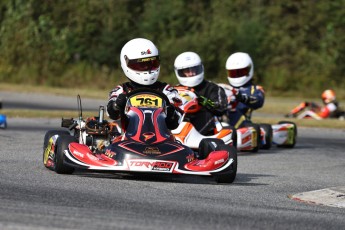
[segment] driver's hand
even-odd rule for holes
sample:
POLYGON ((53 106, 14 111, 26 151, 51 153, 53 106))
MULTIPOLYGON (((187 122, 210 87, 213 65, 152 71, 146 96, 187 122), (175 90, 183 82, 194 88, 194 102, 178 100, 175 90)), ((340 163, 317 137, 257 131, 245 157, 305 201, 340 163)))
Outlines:
POLYGON ((126 105, 127 100, 127 96, 124 94, 120 94, 115 101, 115 106, 121 109, 124 109, 126 105))
POLYGON ((203 96, 199 96, 198 99, 198 101, 199 105, 203 106, 209 109, 212 109, 216 107, 217 105, 218 104, 209 99, 203 96))

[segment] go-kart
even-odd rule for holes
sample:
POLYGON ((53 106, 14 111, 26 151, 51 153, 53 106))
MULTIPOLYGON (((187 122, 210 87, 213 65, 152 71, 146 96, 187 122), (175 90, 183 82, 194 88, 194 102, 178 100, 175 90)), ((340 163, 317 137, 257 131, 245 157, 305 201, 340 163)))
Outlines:
MULTIPOLYGON (((249 122, 243 127, 236 129, 237 133, 237 147, 238 151, 243 151, 256 152, 260 149, 270 149, 274 143, 277 147, 288 148, 293 148, 296 143, 297 131, 297 127, 295 123, 288 121, 281 121, 277 124, 257 123, 259 124, 249 122)), ((226 127, 228 124, 222 121, 222 125, 226 127)))
POLYGON ((330 113, 329 118, 344 120, 345 116, 345 111, 338 109, 336 111, 332 112, 331 113, 327 106, 323 107, 313 102, 303 102, 294 108, 287 114, 284 116, 287 117, 301 119, 311 119, 320 120, 325 119, 325 114, 326 114, 330 113))
MULTIPOLYGON (((237 149, 240 151, 245 151, 256 152, 260 149, 270 149, 274 143, 278 147, 283 147, 290 148, 294 147, 296 143, 297 131, 297 127, 295 123, 288 121, 281 121, 274 125, 263 123, 258 124, 251 121, 251 114, 245 118, 247 121, 244 126, 245 127, 237 128, 237 149)), ((231 85, 229 85, 220 83, 219 85, 224 88, 225 91, 228 98, 228 109, 233 111, 236 110, 237 102, 234 98, 231 85)), ((223 126, 228 126, 227 122, 229 118, 224 116, 220 118, 223 126)))
POLYGON ((208 135, 206 136, 201 134, 193 125, 186 116, 188 114, 193 114, 199 111, 202 106, 200 106, 198 101, 198 97, 196 93, 186 87, 175 87, 178 91, 182 99, 182 104, 180 107, 184 112, 183 116, 182 121, 178 127, 172 131, 176 139, 183 144, 193 149, 198 149, 200 142, 204 139, 209 138, 222 140, 226 145, 236 146, 236 133, 234 129, 221 127, 218 121, 217 117, 214 117, 214 122, 216 122, 216 128, 213 135, 208 135))
POLYGON ((127 95, 127 100, 125 111, 127 125, 123 133, 119 134, 119 126, 114 122, 109 122, 103 118, 104 114, 104 107, 100 107, 99 116, 84 120, 80 114, 79 119, 62 119, 62 127, 68 127, 67 130, 50 130, 45 134, 43 149, 43 162, 46 167, 60 174, 71 174, 76 168, 106 172, 113 171, 118 172, 139 173, 182 174, 212 176, 218 183, 232 183, 236 177, 237 169, 237 153, 235 149, 218 139, 205 139, 201 141, 198 151, 198 155, 190 148, 176 141, 170 130, 168 130, 165 122, 167 107, 172 106, 165 94, 151 89, 143 89, 133 91, 127 95))
MULTIPOLYGON (((251 151, 255 152, 258 151, 260 144, 259 134, 260 132, 260 127, 255 124, 250 124, 245 128, 237 129, 224 122, 220 122, 223 120, 221 118, 214 116, 215 129, 213 135, 205 136, 199 133, 191 123, 184 117, 183 122, 181 122, 178 128, 172 131, 172 132, 177 140, 191 148, 197 148, 201 140, 205 138, 215 138, 222 139, 225 143, 233 146, 239 151, 251 151)), ((175 87, 179 92, 180 95, 183 100, 181 108, 184 112, 184 115, 188 114, 192 114, 198 112, 201 108, 198 102, 198 95, 191 89, 187 87, 181 87, 177 86, 179 87, 175 87)))

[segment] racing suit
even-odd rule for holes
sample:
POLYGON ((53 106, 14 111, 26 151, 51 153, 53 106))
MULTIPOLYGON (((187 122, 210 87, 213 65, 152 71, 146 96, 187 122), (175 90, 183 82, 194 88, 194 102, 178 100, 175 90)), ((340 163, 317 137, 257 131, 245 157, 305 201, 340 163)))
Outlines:
MULTIPOLYGON (((214 116, 218 117, 225 113, 227 106, 227 98, 224 89, 220 87, 216 84, 207 80, 203 80, 200 84, 194 87, 186 87, 186 88, 195 92, 199 98, 201 96, 205 99, 203 100, 208 100, 208 104, 203 106, 198 112, 191 114, 186 114, 185 118, 190 121, 197 130, 203 135, 214 135, 215 123, 214 116)), ((181 87, 181 85, 178 86, 181 87)), ((203 104, 203 102, 200 103, 203 104)))
POLYGON ((181 121, 182 115, 182 111, 177 107, 175 105, 179 106, 182 102, 177 90, 170 86, 169 84, 157 81, 153 85, 147 86, 141 85, 131 81, 119 85, 109 92, 109 98, 107 106, 107 110, 108 114, 111 119, 116 120, 121 119, 122 129, 125 130, 128 124, 127 116, 125 115, 124 111, 127 100, 126 94, 127 94, 134 90, 143 88, 147 88, 156 90, 164 93, 168 98, 171 104, 167 108, 167 116, 165 120, 166 122, 167 128, 171 130, 177 128, 181 121))
POLYGON ((226 114, 228 121, 230 125, 236 128, 240 128, 251 122, 251 115, 254 110, 261 108, 263 106, 265 97, 263 88, 261 86, 253 84, 252 81, 250 81, 241 87, 235 88, 229 85, 220 84, 225 89, 228 99, 228 108, 226 114))

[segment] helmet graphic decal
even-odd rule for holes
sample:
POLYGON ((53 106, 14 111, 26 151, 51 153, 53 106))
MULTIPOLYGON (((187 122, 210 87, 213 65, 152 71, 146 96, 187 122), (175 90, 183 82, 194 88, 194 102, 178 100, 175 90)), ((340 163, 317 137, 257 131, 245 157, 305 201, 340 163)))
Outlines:
POLYGON ((142 51, 141 54, 142 55, 152 54, 151 50, 149 49, 146 51, 142 51))
POLYGON ((152 132, 149 132, 141 134, 143 135, 145 139, 144 140, 146 141, 154 137, 156 135, 152 132))

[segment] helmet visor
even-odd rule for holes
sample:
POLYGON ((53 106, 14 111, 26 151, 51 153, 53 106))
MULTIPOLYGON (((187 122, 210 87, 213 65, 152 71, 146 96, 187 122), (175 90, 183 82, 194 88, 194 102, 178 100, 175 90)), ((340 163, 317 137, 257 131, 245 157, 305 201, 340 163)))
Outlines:
POLYGON ((251 66, 249 66, 244 68, 238 69, 232 69, 228 70, 228 77, 233 78, 237 78, 245 76, 248 76, 251 68, 251 66))
POLYGON ((197 66, 185 68, 183 69, 178 69, 177 71, 179 76, 182 77, 191 77, 201 74, 203 72, 203 68, 202 65, 197 65, 197 66))
POLYGON ((125 56, 126 63, 128 68, 129 68, 136 71, 149 71, 156 70, 160 67, 160 63, 159 56, 148 57, 136 59, 129 59, 127 58, 129 57, 125 56))

